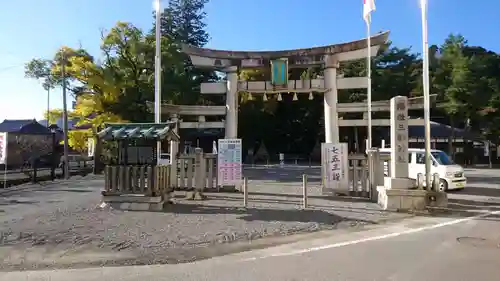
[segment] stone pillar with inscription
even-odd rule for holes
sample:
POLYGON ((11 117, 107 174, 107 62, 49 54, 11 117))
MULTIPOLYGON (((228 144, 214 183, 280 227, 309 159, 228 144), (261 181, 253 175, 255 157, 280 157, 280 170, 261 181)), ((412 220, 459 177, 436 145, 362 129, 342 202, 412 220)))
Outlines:
POLYGON ((385 178, 385 186, 389 189, 409 189, 411 186, 411 181, 408 177, 408 98, 403 96, 395 96, 390 101, 390 115, 391 119, 390 124, 391 149, 390 174, 392 176, 385 178))
POLYGON ((391 178, 400 178, 407 179, 409 174, 408 167, 408 98, 404 96, 395 96, 390 101, 390 115, 391 121, 390 126, 391 148, 391 155, 390 172, 391 178))
POLYGON ((338 101, 337 92, 337 68, 339 67, 339 63, 334 55, 325 55, 324 60, 324 88, 327 90, 324 94, 324 115, 325 137, 325 143, 339 143, 339 133, 338 118, 337 105, 338 101))
POLYGON ((225 69, 227 77, 226 103, 225 138, 228 139, 233 139, 237 138, 238 104, 238 81, 237 66, 232 66, 225 69))
POLYGON ((391 177, 384 178, 384 186, 377 186, 378 199, 377 202, 386 210, 404 210, 425 210, 426 206, 445 207, 447 202, 445 193, 441 193, 429 194, 426 190, 416 189, 417 185, 415 180, 409 178, 409 174, 408 163, 409 159, 408 150, 408 98, 403 96, 396 96, 391 99, 390 103, 391 121, 390 125, 391 145, 391 158, 390 165, 391 177))

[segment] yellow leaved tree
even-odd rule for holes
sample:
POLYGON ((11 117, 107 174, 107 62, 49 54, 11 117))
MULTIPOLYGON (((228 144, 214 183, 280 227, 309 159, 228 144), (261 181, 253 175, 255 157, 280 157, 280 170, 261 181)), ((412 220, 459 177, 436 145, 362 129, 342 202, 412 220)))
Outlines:
MULTIPOLYGON (((93 60, 85 56, 73 55, 78 52, 68 47, 63 47, 55 57, 60 57, 65 56, 64 63, 65 61, 67 79, 73 83, 79 85, 77 94, 75 92, 76 106, 69 116, 71 118, 77 121, 75 125, 83 128, 71 130, 68 135, 68 145, 73 149, 80 152, 86 151, 88 147, 88 139, 95 137, 96 133, 101 129, 104 123, 113 122, 127 122, 119 116, 109 111, 106 107, 118 103, 121 90, 121 85, 115 80, 105 74, 105 68, 96 64, 93 60)), ((59 63, 54 63, 51 70, 54 76, 61 74, 61 63, 64 61, 60 59, 59 63)), ((54 113, 62 113, 60 109, 54 109, 54 113)))

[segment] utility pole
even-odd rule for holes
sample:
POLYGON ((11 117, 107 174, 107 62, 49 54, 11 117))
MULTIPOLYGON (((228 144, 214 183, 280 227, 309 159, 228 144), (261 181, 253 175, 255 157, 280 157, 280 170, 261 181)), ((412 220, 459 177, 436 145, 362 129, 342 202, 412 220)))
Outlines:
POLYGON ((64 178, 68 180, 70 176, 69 173, 69 160, 68 153, 69 155, 68 138, 68 116, 67 105, 66 82, 66 75, 65 71, 66 57, 65 50, 62 53, 62 65, 61 69, 62 81, 63 105, 63 124, 64 146, 64 155, 63 159, 64 163, 63 167, 64 171, 64 178))
POLYGON ((50 125, 50 87, 47 87, 47 129, 50 125))
POLYGON ((427 4, 427 0, 420 0, 421 7, 422 25, 422 34, 423 56, 423 85, 424 107, 424 119, 425 141, 425 174, 426 188, 429 190, 431 187, 431 154, 430 152, 431 148, 430 141, 431 137, 430 120, 430 102, 429 59, 428 29, 427 12, 428 8, 427 4))
MULTIPOLYGON (((155 107, 155 123, 161 123, 161 11, 160 0, 155 0, 155 9, 156 21, 155 38, 156 42, 155 49, 155 97, 154 101, 155 107)), ((161 151, 162 147, 161 145, 161 141, 157 141, 157 164, 159 165, 161 161, 161 151)), ((173 158, 172 154, 170 157, 173 158)))

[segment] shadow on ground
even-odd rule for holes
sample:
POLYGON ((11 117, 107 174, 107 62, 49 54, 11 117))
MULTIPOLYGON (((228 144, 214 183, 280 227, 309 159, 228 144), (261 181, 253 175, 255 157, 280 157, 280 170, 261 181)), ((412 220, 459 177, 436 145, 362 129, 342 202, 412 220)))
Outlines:
POLYGON ((95 192, 95 190, 87 189, 40 189, 35 191, 40 192, 63 192, 80 193, 90 193, 95 192))
POLYGON ((476 219, 483 220, 500 220, 500 199, 493 198, 489 198, 486 200, 476 199, 463 199, 449 198, 447 208, 429 208, 429 214, 423 214, 425 215, 445 217, 456 218, 478 216, 482 216, 476 219), (492 214, 491 212, 496 212, 492 214), (498 210, 498 214, 496 213, 498 210))
MULTIPOLYGON (((245 221, 272 221, 312 223, 325 224, 333 224, 342 221, 350 221, 350 219, 332 214, 322 210, 280 209, 258 208, 231 208, 215 206, 204 206, 188 204, 175 204, 166 208, 166 212, 172 212, 178 214, 231 214, 242 215, 238 218, 245 221)), ((363 220, 357 219, 351 221, 361 222, 369 224, 374 224, 375 222, 368 220, 363 220)))
POLYGON ((308 182, 321 182, 321 168, 295 167, 290 167, 284 168, 276 167, 264 168, 258 167, 260 168, 244 168, 244 176, 249 180, 269 181, 286 182, 302 182, 302 175, 304 174, 308 176, 308 182))
POLYGON ((471 195, 475 196, 496 197, 500 197, 500 188, 487 188, 478 186, 474 186, 457 191, 449 191, 448 194, 451 195, 455 194, 460 195, 471 195))
POLYGON ((21 200, 2 200, 4 201, 0 201, 0 206, 16 205, 19 204, 37 204, 41 202, 39 201, 21 200))
POLYGON ((467 175, 467 180, 468 184, 472 184, 476 183, 483 184, 500 184, 500 177, 482 176, 471 176, 467 175))

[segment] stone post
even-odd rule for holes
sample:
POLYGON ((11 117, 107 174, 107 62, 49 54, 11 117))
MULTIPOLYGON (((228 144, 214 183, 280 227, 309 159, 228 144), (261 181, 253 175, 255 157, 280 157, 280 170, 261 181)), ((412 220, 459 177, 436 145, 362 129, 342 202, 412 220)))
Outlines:
POLYGON ((205 198, 203 193, 206 181, 206 169, 205 160, 203 156, 203 152, 201 148, 195 148, 195 152, 194 171, 195 175, 194 178, 194 191, 186 193, 186 199, 193 200, 204 200, 205 198))
POLYGON ((337 105, 338 101, 337 92, 337 69, 339 64, 334 55, 325 55, 324 84, 326 91, 324 94, 324 115, 325 137, 325 143, 339 143, 339 135, 338 118, 337 105))
POLYGON ((237 66, 231 66, 226 69, 227 80, 226 101, 226 113, 225 136, 226 139, 233 139, 237 138, 238 106, 238 81, 237 66))
POLYGON ((427 190, 416 189, 418 184, 414 179, 409 179, 408 162, 408 97, 396 96, 391 99, 391 168, 391 177, 384 177, 384 186, 377 187, 378 195, 378 203, 385 210, 405 211, 410 210, 425 210, 427 205, 431 205, 442 206, 446 205, 446 196, 439 196, 440 193, 436 193, 436 196, 432 196, 435 200, 428 200, 429 196, 427 190), (436 203, 428 204, 432 201, 436 203))
POLYGON ((371 202, 377 202, 378 198, 378 194, 377 187, 379 186, 383 186, 383 172, 380 168, 380 153, 378 148, 372 148, 367 151, 368 157, 368 171, 369 175, 370 197, 371 202))

